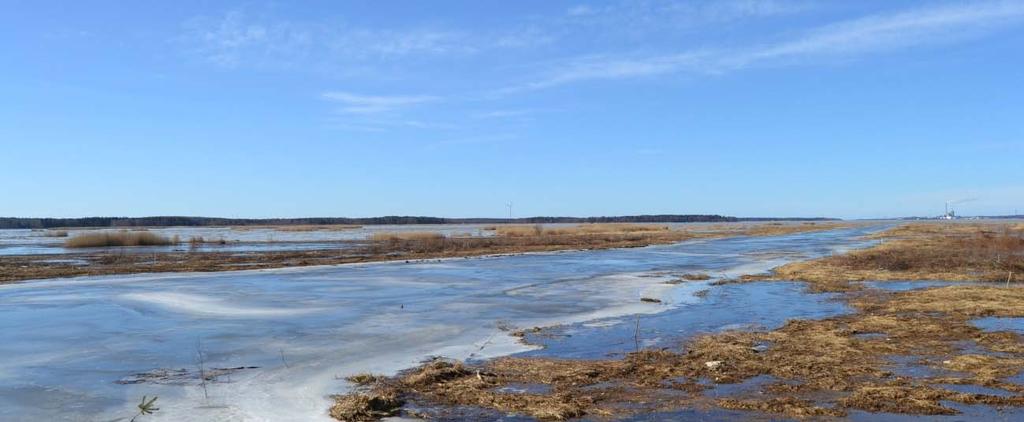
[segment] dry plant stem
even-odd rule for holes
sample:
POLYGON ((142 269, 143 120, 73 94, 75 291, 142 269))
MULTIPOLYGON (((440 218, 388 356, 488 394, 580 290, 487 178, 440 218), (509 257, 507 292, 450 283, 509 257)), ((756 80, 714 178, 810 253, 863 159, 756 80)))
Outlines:
POLYGON ((207 385, 207 378, 205 368, 205 360, 204 355, 202 350, 202 346, 201 339, 197 338, 196 346, 197 366, 199 371, 200 381, 200 385, 203 391, 205 400, 209 400, 208 390, 207 385))
POLYGON ((635 349, 635 353, 640 351, 640 314, 636 314, 636 321, 634 333, 635 349))

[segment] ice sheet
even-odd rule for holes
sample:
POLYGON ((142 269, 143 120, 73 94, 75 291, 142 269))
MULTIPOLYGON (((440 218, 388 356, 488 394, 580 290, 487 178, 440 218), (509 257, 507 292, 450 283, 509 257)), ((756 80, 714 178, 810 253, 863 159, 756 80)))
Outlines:
POLYGON ((499 356, 528 350, 501 328, 588 322, 638 313, 655 314, 669 309, 684 310, 694 302, 693 285, 664 283, 676 274, 699 272, 728 276, 763 271, 788 260, 825 255, 838 246, 853 245, 866 228, 776 237, 708 240, 642 248, 567 252, 409 263, 405 262, 216 273, 143 275, 55 280, 0 286, 0 374, 0 421, 75 420, 106 421, 129 417, 142 395, 158 395, 160 411, 149 420, 200 421, 293 421, 328 420, 329 395, 347 390, 343 376, 366 371, 389 374, 407 368, 429 356, 442 355, 459 359, 499 356), (127 376, 162 369, 197 369, 200 352, 204 368, 259 367, 235 372, 206 384, 206 394, 200 384, 116 383, 127 376), (640 302, 641 296, 661 299, 661 304, 640 302))

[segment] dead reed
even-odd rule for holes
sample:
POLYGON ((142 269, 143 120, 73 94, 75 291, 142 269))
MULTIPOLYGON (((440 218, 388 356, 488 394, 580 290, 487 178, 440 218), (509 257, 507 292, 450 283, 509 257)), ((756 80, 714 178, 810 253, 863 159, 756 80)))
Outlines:
POLYGON ((604 223, 593 223, 591 224, 582 224, 570 227, 546 227, 540 224, 532 225, 514 225, 496 226, 494 230, 498 236, 514 237, 537 236, 545 235, 552 236, 562 236, 588 234, 616 234, 639 233, 661 232, 670 230, 668 226, 651 224, 604 223))
POLYGON ((352 225, 336 224, 334 225, 295 225, 275 226, 271 228, 277 231, 286 232, 300 232, 323 231, 334 231, 351 230, 363 227, 359 225, 352 225))
POLYGON ((419 241, 436 240, 446 238, 443 234, 435 232, 379 232, 372 235, 370 240, 379 242, 382 241, 419 241))
POLYGON ((818 260, 789 264, 776 270, 776 277, 814 282, 817 289, 845 289, 847 281, 870 280, 910 280, 921 279, 977 281, 1005 281, 1024 275, 1024 234, 1003 225, 936 224, 907 224, 874 236, 876 238, 891 239, 874 247, 818 260))
POLYGON ((145 231, 134 231, 123 230, 119 231, 108 231, 88 233, 83 233, 70 238, 65 241, 65 247, 71 248, 104 247, 145 246, 163 246, 172 244, 172 240, 160 235, 145 231))
POLYGON ((214 239, 207 239, 202 236, 191 236, 188 243, 189 243, 191 247, 195 248, 204 244, 215 244, 224 245, 228 243, 226 239, 222 237, 214 239))

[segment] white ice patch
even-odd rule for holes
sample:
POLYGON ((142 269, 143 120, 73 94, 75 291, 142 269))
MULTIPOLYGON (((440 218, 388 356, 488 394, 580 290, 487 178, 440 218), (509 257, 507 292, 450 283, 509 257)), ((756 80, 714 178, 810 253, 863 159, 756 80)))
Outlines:
POLYGON ((190 294, 163 292, 148 292, 146 293, 127 293, 117 297, 124 300, 159 306, 164 309, 176 312, 200 316, 232 318, 285 317, 314 313, 322 310, 318 308, 277 308, 252 306, 248 307, 235 304, 229 304, 222 300, 205 296, 190 294))

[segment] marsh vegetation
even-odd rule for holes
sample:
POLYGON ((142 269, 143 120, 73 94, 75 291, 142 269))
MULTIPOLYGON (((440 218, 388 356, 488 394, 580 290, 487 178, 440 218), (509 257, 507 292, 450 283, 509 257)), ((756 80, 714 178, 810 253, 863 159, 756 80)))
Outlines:
MULTIPOLYGON (((610 224, 592 223, 551 228, 532 225, 495 226, 494 231, 502 233, 491 236, 452 233, 448 235, 433 231, 377 232, 364 241, 345 241, 317 244, 316 248, 300 250, 256 250, 240 253, 203 249, 207 245, 239 244, 222 237, 191 236, 183 240, 143 230, 100 230, 80 231, 66 240, 66 247, 74 249, 95 247, 166 246, 184 245, 189 248, 168 248, 164 250, 143 250, 138 253, 104 250, 65 254, 63 262, 51 262, 34 255, 0 256, 0 283, 32 279, 93 275, 186 271, 222 271, 398 260, 409 260, 593 249, 626 248, 673 243, 693 239, 706 239, 740 236, 768 236, 832 230, 849 227, 850 223, 827 222, 814 224, 785 224, 781 225, 735 224, 671 228, 661 224, 610 224)), ((287 242, 263 242, 276 245, 287 245, 287 242)))
POLYGON ((759 224, 751 225, 724 225, 699 230, 673 229, 665 225, 645 224, 595 223, 564 227, 546 227, 542 225, 501 225, 492 227, 496 236, 483 237, 475 236, 446 236, 435 233, 417 232, 380 233, 373 236, 368 250, 372 254, 400 255, 412 258, 427 258, 551 251, 579 249, 600 249, 643 246, 672 243, 691 239, 733 236, 768 236, 837 229, 850 226, 842 223, 764 226, 759 224))
POLYGON ((68 248, 111 247, 142 246, 165 246, 177 243, 174 239, 169 238, 143 230, 122 230, 118 231, 102 231, 81 233, 69 238, 65 241, 64 246, 68 248))
POLYGON ((780 267, 773 276, 779 280, 805 280, 810 290, 838 292, 854 313, 816 320, 793 320, 773 330, 733 330, 701 335, 685 340, 677 347, 632 352, 619 359, 582 360, 532 357, 503 357, 474 365, 438 359, 391 378, 371 377, 352 393, 339 397, 331 415, 344 420, 372 420, 381 412, 397 415, 406 401, 461 408, 467 406, 521 414, 544 420, 561 420, 583 416, 607 417, 686 408, 714 408, 753 411, 801 418, 847 416, 852 410, 920 415, 948 415, 960 413, 952 404, 1024 407, 1024 387, 1017 378, 1024 366, 1024 338, 1018 332, 983 330, 972 322, 981 317, 1024 317, 1024 286, 1013 281, 1012 273, 1023 271, 1024 243, 1019 227, 1002 225, 926 225, 901 226, 874 236, 885 241, 868 249, 780 267), (891 290, 870 287, 863 280, 943 280, 960 280, 966 284, 891 290), (754 385, 758 394, 708 394, 710 390, 727 385, 754 385), (540 385, 546 388, 528 391, 507 388, 518 385, 540 385), (900 368, 899 361, 906 361, 914 370, 900 368), (366 402, 383 407, 366 411, 366 402))

